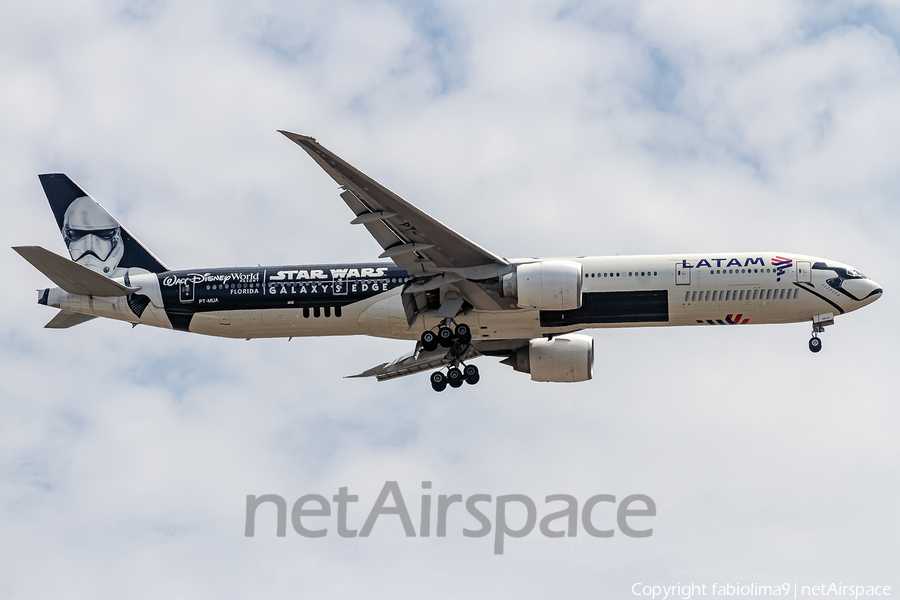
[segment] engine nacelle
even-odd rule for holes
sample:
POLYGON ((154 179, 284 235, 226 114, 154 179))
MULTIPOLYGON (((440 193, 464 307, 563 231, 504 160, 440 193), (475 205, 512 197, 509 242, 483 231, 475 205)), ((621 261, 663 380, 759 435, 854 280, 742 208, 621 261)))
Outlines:
POLYGON ((510 365, 517 371, 530 373, 533 381, 556 382, 578 382, 591 380, 594 355, 592 337, 580 334, 559 335, 551 339, 539 338, 530 340, 528 346, 521 348, 512 356, 502 362, 510 365))
POLYGON ((522 308, 535 308, 545 310, 567 310, 581 308, 582 301, 583 267, 581 263, 563 260, 548 260, 518 265, 515 272, 504 276, 502 283, 502 293, 504 297, 516 298, 518 306, 522 308))

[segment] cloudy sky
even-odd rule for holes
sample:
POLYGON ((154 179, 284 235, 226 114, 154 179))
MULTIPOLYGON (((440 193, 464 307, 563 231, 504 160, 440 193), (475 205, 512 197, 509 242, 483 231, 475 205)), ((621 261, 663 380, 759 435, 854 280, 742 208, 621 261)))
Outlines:
MULTIPOLYGON (((88 0, 68 2, 6 0, 0 20, 0 171, 2 175, 0 351, 0 596, 8 598, 631 597, 632 584, 890 584, 900 591, 897 500, 900 484, 896 366, 900 149, 900 8, 896 2, 710 2, 241 1, 88 0), (384 383, 342 377, 402 355, 409 343, 365 338, 234 341, 97 321, 59 332, 41 329, 54 314, 34 301, 47 280, 8 248, 29 243, 65 253, 36 174, 67 172, 172 268, 372 260, 381 249, 356 227, 333 182, 277 128, 308 134, 438 219, 501 256, 546 256, 770 250, 823 256, 851 264, 883 284, 886 296, 868 309, 839 318, 817 356, 807 351, 808 325, 595 331, 595 379, 583 384, 539 384, 491 359, 481 359, 482 383, 437 395, 422 376, 384 383), (275 537, 274 511, 260 509, 256 537, 244 537, 246 495, 279 494, 290 504, 307 493, 331 497, 344 485, 361 500, 349 508, 349 526, 359 529, 385 481, 397 481, 417 525, 423 480, 438 494, 528 494, 545 516, 548 495, 649 495, 658 507, 650 538, 545 537, 536 531, 493 554, 493 537, 465 538, 461 530, 478 526, 465 512, 450 512, 447 537, 405 538, 398 517, 384 516, 368 538, 341 538, 331 517, 325 538, 275 537)), ((615 524, 611 509, 597 509, 598 521, 615 524)))

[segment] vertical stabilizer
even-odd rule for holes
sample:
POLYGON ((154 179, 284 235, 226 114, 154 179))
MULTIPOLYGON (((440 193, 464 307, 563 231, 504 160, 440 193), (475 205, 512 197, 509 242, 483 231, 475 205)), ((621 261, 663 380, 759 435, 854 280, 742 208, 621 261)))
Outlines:
POLYGON ((110 214, 65 174, 43 174, 39 177, 72 260, 81 265, 109 277, 123 277, 128 274, 135 275, 145 272, 160 273, 169 269, 135 238, 110 214))

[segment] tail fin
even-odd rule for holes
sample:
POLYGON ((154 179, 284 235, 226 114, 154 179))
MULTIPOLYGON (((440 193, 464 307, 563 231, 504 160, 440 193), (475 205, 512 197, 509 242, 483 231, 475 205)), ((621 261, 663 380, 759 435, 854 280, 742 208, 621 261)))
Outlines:
POLYGON ((40 180, 73 261, 108 277, 123 276, 130 271, 133 275, 142 271, 158 273, 169 269, 101 206, 65 174, 41 174, 40 180))

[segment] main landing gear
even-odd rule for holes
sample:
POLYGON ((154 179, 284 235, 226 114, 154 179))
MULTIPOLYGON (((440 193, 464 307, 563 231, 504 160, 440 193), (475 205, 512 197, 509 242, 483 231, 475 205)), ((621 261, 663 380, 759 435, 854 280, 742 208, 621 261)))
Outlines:
POLYGON ((432 387, 435 391, 440 392, 444 390, 448 385, 453 388, 460 388, 464 382, 474 386, 480 379, 479 371, 475 365, 462 365, 462 370, 457 366, 453 366, 448 369, 446 375, 440 371, 433 372, 430 378, 432 387))
POLYGON ((824 332, 824 326, 818 323, 813 323, 813 330, 811 339, 809 341, 809 349, 814 353, 819 352, 822 348, 822 341, 819 339, 818 334, 824 332))
POLYGON ((452 359, 446 374, 440 371, 433 372, 430 378, 432 387, 437 392, 444 391, 448 385, 454 388, 460 388, 464 382, 474 386, 481 379, 477 366, 463 364, 463 358, 469 351, 471 339, 471 331, 468 325, 462 323, 456 324, 455 329, 451 329, 452 320, 446 318, 439 327, 437 332, 429 330, 424 332, 421 337, 422 349, 431 352, 439 346, 449 348, 452 359))
POLYGON ((420 338, 424 349, 429 352, 435 350, 439 345, 448 348, 456 341, 463 345, 467 345, 471 340, 471 331, 468 325, 461 323, 456 325, 455 330, 450 327, 451 321, 447 318, 439 327, 437 332, 430 330, 425 331, 420 338))

